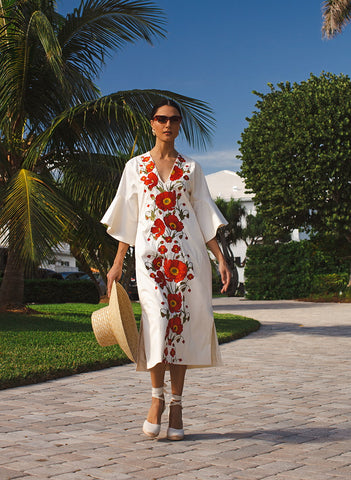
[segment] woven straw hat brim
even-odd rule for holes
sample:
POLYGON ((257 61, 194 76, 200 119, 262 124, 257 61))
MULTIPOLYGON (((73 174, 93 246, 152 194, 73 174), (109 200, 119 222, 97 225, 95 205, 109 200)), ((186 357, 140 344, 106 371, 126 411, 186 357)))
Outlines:
POLYGON ((113 345, 117 343, 132 362, 137 362, 138 340, 138 332, 134 315, 131 303, 127 293, 119 283, 114 282, 112 287, 109 305, 92 313, 92 325, 95 336, 99 344, 103 346, 113 345))

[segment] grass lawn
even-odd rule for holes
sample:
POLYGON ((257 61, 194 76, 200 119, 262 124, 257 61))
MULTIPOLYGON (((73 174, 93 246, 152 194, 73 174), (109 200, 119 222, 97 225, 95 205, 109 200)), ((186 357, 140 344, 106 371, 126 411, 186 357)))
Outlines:
MULTIPOLYGON (((0 313, 0 389, 39 382, 82 372, 90 371, 123 364, 130 361, 118 346, 100 347, 97 342, 92 331, 90 317, 92 312, 105 305, 78 304, 35 305, 33 314, 0 313)), ((257 321, 244 317, 227 314, 216 314, 215 319, 219 342, 224 343, 244 336, 258 329, 260 325, 257 321)), ((134 312, 138 323, 140 318, 141 311, 139 303, 133 303, 134 312)))

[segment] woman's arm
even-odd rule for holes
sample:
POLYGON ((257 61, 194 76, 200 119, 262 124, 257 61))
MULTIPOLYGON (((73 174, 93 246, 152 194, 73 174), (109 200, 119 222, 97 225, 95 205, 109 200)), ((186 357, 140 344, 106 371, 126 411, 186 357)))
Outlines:
POLYGON ((216 258, 218 262, 219 270, 221 277, 221 279, 223 286, 221 290, 221 294, 227 291, 231 278, 231 273, 227 265, 223 255, 217 241, 215 237, 206 243, 207 246, 216 258))
POLYGON ((107 274, 107 291, 109 297, 110 295, 112 286, 114 281, 119 281, 122 275, 122 271, 124 258, 129 247, 129 244, 120 241, 118 247, 117 253, 113 264, 111 268, 107 274))

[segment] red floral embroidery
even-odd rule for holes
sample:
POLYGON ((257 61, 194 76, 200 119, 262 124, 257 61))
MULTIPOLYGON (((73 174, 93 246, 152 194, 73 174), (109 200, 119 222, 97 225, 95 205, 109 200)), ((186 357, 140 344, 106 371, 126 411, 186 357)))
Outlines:
POLYGON ((156 202, 157 207, 164 211, 171 210, 175 207, 176 201, 176 192, 168 191, 170 192, 166 191, 157 195, 155 200, 156 202))
POLYGON ((171 260, 165 259, 164 262, 164 267, 165 273, 167 280, 176 282, 177 283, 181 282, 185 277, 187 274, 188 269, 186 264, 178 260, 171 260))
POLYGON ((186 343, 182 335, 185 323, 190 321, 190 316, 186 299, 186 293, 191 291, 189 283, 194 277, 192 270, 192 264, 182 252, 181 244, 189 238, 184 233, 184 219, 189 218, 189 213, 182 197, 182 192, 186 190, 185 180, 189 180, 190 167, 183 158, 179 156, 172 170, 165 191, 165 185, 156 174, 155 164, 150 156, 144 156, 139 165, 140 179, 147 187, 146 194, 149 190, 145 218, 151 223, 149 241, 156 241, 157 254, 148 255, 145 264, 150 276, 155 281, 155 289, 162 293, 160 315, 167 323, 165 335, 165 345, 162 362, 166 363, 179 364, 184 360, 177 355, 177 346, 186 343))
POLYGON ((153 266, 155 270, 159 270, 162 266, 163 260, 163 258, 159 256, 155 258, 154 258, 152 262, 153 266))
POLYGON ((182 304, 182 297, 180 293, 176 294, 168 294, 167 298, 170 311, 172 313, 180 311, 182 304))
POLYGON ((152 228, 151 227, 151 231, 156 239, 160 237, 165 231, 165 225, 162 221, 161 219, 156 219, 152 228))
POLYGON ((177 334, 181 334, 183 330, 183 327, 181 319, 179 316, 178 316, 171 318, 168 323, 168 325, 169 329, 173 332, 177 334))
POLYGON ((165 288, 166 284, 166 279, 163 273, 159 270, 158 269, 155 280, 159 285, 161 289, 165 288))
POLYGON ((159 253, 164 254, 169 250, 163 245, 161 245, 158 249, 159 253))
POLYGON ((149 189, 150 190, 156 186, 158 182, 158 179, 155 173, 151 172, 152 173, 149 173, 147 177, 146 177, 144 181, 145 185, 147 185, 149 189))
POLYGON ((172 171, 170 176, 170 180, 173 181, 177 180, 181 178, 183 174, 183 170, 179 168, 179 167, 175 165, 172 171))
POLYGON ((172 214, 165 216, 164 220, 166 225, 168 226, 171 230, 182 231, 184 227, 183 223, 173 214, 172 214))

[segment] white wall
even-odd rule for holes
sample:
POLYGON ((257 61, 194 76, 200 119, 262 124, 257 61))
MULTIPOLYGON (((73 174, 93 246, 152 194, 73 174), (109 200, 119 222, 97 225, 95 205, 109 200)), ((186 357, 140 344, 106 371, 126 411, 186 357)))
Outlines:
POLYGON ((78 267, 76 265, 76 260, 71 254, 69 244, 64 244, 59 245, 53 252, 53 257, 52 261, 47 261, 42 263, 41 267, 56 271, 57 273, 64 272, 74 271, 78 271, 78 267))

